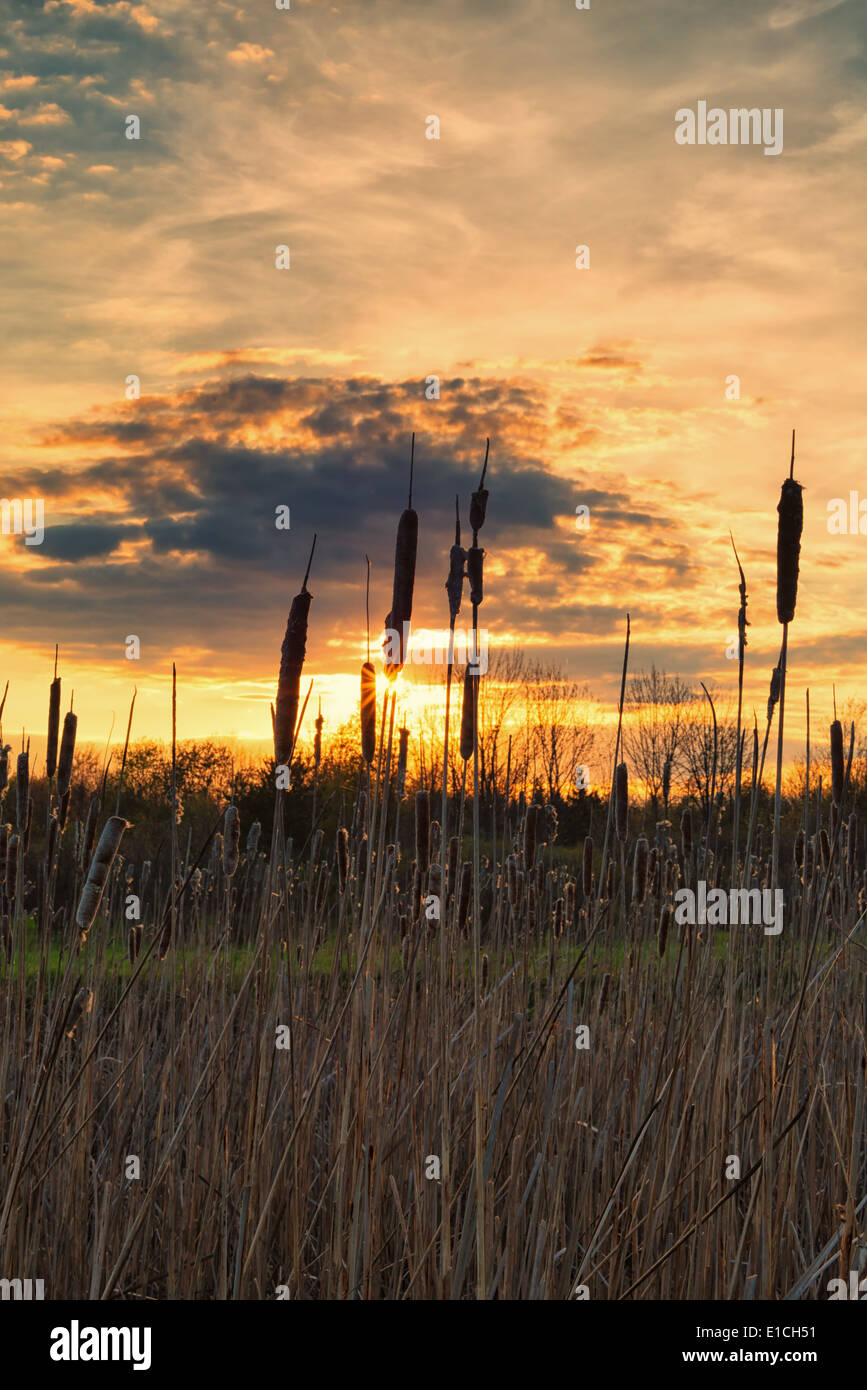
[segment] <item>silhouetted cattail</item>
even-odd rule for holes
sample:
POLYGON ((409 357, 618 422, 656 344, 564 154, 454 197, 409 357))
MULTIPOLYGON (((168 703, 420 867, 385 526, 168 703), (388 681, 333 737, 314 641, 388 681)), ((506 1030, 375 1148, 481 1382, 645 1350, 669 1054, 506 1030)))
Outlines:
POLYGON ((844 766, 843 733, 841 722, 835 719, 830 726, 830 745, 833 801, 837 806, 842 802, 844 781, 844 766))
POLYGON ((489 974, 489 959, 487 953, 482 953, 480 961, 480 987, 483 992, 487 990, 489 974))
POLYGON ((6 857, 5 883, 6 887, 6 896, 10 903, 14 902, 17 887, 20 838, 18 835, 13 835, 8 838, 6 857))
POLYGON ((582 883, 584 897, 589 897, 592 891, 594 846, 592 836, 586 835, 583 848, 582 883))
POLYGON ((441 829, 440 822, 436 819, 431 821, 430 828, 430 848, 429 855, 431 861, 435 861, 440 857, 439 853, 441 838, 441 829))
POLYGON ((663 905, 661 912, 658 931, 658 954, 661 959, 664 956, 671 916, 671 906, 667 903, 663 905))
POLYGON ((78 716, 71 711, 65 714, 57 770, 57 791, 61 797, 69 791, 71 779, 74 756, 78 716))
POLYGON ((615 817, 617 838, 622 842, 626 841, 628 833, 628 778, 627 767, 625 763, 621 763, 616 766, 615 777, 615 817))
POLYGON ((462 866, 460 884, 458 915, 458 926, 461 931, 465 929, 468 915, 471 889, 472 885, 472 862, 464 862, 462 866))
MULTIPOLYGON (((483 602, 483 566, 485 550, 475 545, 467 551, 467 573, 469 581, 471 602, 477 606, 483 602)), ((474 652, 475 662, 478 663, 478 655, 474 652)))
POLYGON ((306 586, 316 542, 316 535, 300 592, 293 598, 282 647, 274 722, 275 746, 275 764, 287 767, 291 756, 298 715, 301 675, 305 658, 309 613, 312 596, 306 586))
POLYGON ((456 523, 455 542, 450 551, 449 574, 445 585, 448 596, 450 617, 453 621, 460 612, 466 559, 466 551, 461 545, 459 510, 458 498, 456 496, 456 523))
POLYGON ((528 882, 527 889, 527 911, 528 927, 530 931, 534 931, 536 926, 536 910, 537 896, 535 887, 532 882, 528 882))
MULTIPOLYGON (((779 622, 784 624, 793 621, 796 605, 799 568, 800 543, 803 526, 803 509, 802 486, 790 476, 783 482, 778 507, 777 578, 777 613, 779 622)), ((794 440, 793 442, 792 468, 794 461, 794 440)))
POLYGON ((56 770, 59 735, 61 688, 61 679, 55 676, 51 684, 50 690, 47 743, 46 750, 46 776, 50 782, 56 770))
POLYGON ((240 844, 240 816, 236 806, 230 805, 225 812, 223 837, 223 869, 226 876, 231 878, 235 873, 239 864, 240 844))
POLYGON ((11 745, 3 745, 0 749, 0 794, 8 787, 8 755, 11 750, 11 745))
POLYGON ((336 854, 338 869, 339 892, 344 893, 348 875, 349 863, 349 839, 346 827, 340 827, 337 832, 336 854))
POLYGON ((361 742, 364 761, 370 766, 373 762, 375 754, 376 732, 376 683, 375 668, 371 662, 365 662, 361 669, 361 742))
POLYGON ((554 906, 554 934, 558 937, 562 934, 563 928, 564 906, 564 901, 562 897, 558 897, 555 901, 554 906))
POLYGON ((663 769, 662 792, 664 804, 667 808, 670 792, 672 768, 672 760, 669 755, 665 760, 663 769))
POLYGON ((775 705, 779 702, 781 679, 781 669, 779 665, 773 669, 769 690, 769 696, 767 706, 767 720, 769 724, 773 717, 773 712, 775 705))
POLYGON ((412 609, 418 538, 418 515, 412 507, 412 468, 411 464, 409 503, 401 515, 398 526, 395 553, 392 606, 385 620, 385 626, 388 637, 385 655, 385 670, 389 680, 394 679, 403 667, 407 654, 407 644, 412 613, 412 609), (394 644, 395 636, 398 642, 396 648, 394 644))
POLYGON ((537 835, 537 827, 538 807, 531 805, 527 807, 524 819, 523 836, 523 855, 522 860, 525 873, 529 873, 535 864, 537 835))
POLYGON ((682 846, 683 856, 685 861, 689 859, 692 853, 693 843, 691 809, 688 807, 683 810, 681 817, 681 826, 682 846))
POLYGON ((466 762, 473 756, 474 746, 474 701, 477 696, 479 678, 470 665, 466 666, 464 676, 463 698, 462 709, 460 747, 461 758, 466 762))
POLYGON ((46 864, 50 867, 53 861, 57 843, 58 831, 58 822, 56 810, 52 809, 49 819, 48 832, 46 850, 46 864))
POLYGON ((803 866, 804 859, 805 837, 805 832, 802 826, 796 835, 793 848, 794 860, 796 870, 800 872, 803 866))
POLYGON ((19 832, 23 832, 26 823, 27 813, 27 805, 29 794, 29 750, 25 750, 18 755, 16 777, 16 825, 19 832))
POLYGON ((109 873, 113 864, 124 833, 129 824, 123 817, 111 816, 104 827, 91 862, 76 914, 76 922, 84 935, 89 930, 97 914, 109 873))
POLYGON ((487 503, 489 495, 488 490, 484 488, 484 480, 487 466, 489 449, 489 439, 486 443, 486 453, 479 488, 471 494, 470 523, 474 538, 481 529, 485 520, 487 503))
POLYGON ((415 831, 416 861, 421 874, 426 873, 430 863, 430 799, 428 790, 421 790, 416 793, 415 802, 415 831))
POLYGON ((639 904, 643 903, 646 895, 648 858, 648 843, 646 837, 642 835, 636 840, 633 869, 633 888, 632 892, 633 900, 639 904))

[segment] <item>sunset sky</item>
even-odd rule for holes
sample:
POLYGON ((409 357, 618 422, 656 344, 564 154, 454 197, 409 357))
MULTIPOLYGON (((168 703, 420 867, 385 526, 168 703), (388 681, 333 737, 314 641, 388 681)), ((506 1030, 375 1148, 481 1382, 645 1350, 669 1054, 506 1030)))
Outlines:
POLYGON ((351 714, 364 647, 364 552, 373 560, 371 619, 379 626, 390 605, 394 531, 406 498, 410 433, 416 430, 415 504, 421 517, 414 620, 441 628, 456 491, 464 516, 491 436, 484 624, 491 643, 528 645, 610 703, 617 696, 626 612, 632 614, 632 669, 656 665, 733 692, 738 663, 726 659, 739 603, 729 527, 746 571, 750 610, 746 705, 762 713, 781 635, 775 608, 776 508, 794 426, 805 513, 798 611, 790 633, 789 754, 797 752, 806 684, 819 725, 831 719, 831 700, 867 694, 867 536, 828 534, 828 501, 867 488, 864 399, 867 11, 853 0, 659 0, 596 0, 583 12, 568 0, 368 0, 190 4, 189 0, 0 0, 0 237, 3 271, 0 389, 4 498, 45 499, 45 542, 0 536, 0 687, 10 680, 3 732, 44 731, 55 641, 66 693, 74 686, 80 739, 102 741, 138 686, 134 735, 168 737, 172 660, 179 664, 179 734, 267 737, 285 620, 317 531, 307 669, 330 722, 351 714), (784 150, 675 143, 675 112, 698 104, 784 110, 784 150), (141 661, 125 659, 127 635, 141 637, 141 661), (291 508, 291 530, 273 525, 280 504, 291 508), (124 398, 129 375, 141 378, 141 399, 124 398), (589 529, 576 531, 575 508, 590 506, 589 529), (277 246, 290 247, 291 269, 275 268, 277 246), (440 399, 426 400, 425 380, 440 377, 440 399), (575 268, 580 244, 590 246, 590 269, 575 268), (131 114, 140 117, 141 139, 124 136, 131 114), (425 138, 429 116, 439 117, 440 139, 425 138), (730 376, 740 378, 740 399, 726 399, 730 376))

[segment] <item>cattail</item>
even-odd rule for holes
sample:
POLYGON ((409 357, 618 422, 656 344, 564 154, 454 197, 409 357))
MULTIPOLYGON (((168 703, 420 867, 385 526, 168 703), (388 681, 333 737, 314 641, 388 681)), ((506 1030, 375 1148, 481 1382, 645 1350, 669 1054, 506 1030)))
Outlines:
POLYGON ((566 885, 565 896, 566 918, 567 922, 570 926, 574 922, 575 910, 575 892, 576 886, 574 880, 570 879, 566 885))
POLYGON ((460 611, 466 560, 466 551, 461 545, 459 506, 459 501, 456 495, 456 520, 455 543, 451 548, 450 552, 449 575, 445 585, 448 596, 450 617, 452 621, 456 618, 460 611))
POLYGON ((794 840, 793 853, 795 869, 798 873, 802 869, 804 860, 805 832, 803 826, 801 826, 794 840))
POLYGON ((615 865, 612 858, 608 864, 606 880, 606 891, 605 896, 609 901, 613 901, 615 890, 615 865))
POLYGON ((27 805, 29 794, 29 749, 19 754, 17 760, 16 785, 16 824, 19 832, 23 832, 26 823, 27 813, 27 805))
POLYGON ((261 833, 261 823, 255 820, 251 825, 247 837, 245 849, 248 859, 253 859, 256 855, 261 833))
POLYGON ((0 749, 0 794, 8 787, 8 755, 11 750, 11 745, 3 745, 0 749))
POLYGON ((210 872, 212 880, 216 879, 218 868, 222 861, 223 851, 223 837, 221 833, 217 832, 214 837, 212 848, 210 864, 210 872))
POLYGON ((20 836, 13 835, 8 838, 6 857, 5 881, 6 887, 6 897, 10 902, 14 902, 18 879, 18 867, 20 836))
POLYGON ((0 823, 0 890, 5 882, 9 835, 11 828, 10 823, 0 823))
POLYGON ((420 873, 426 873, 430 863, 430 799, 428 790, 421 790, 416 793, 415 804, 415 833, 416 859, 420 873))
POLYGON ((585 898, 590 897, 593 883, 593 868, 594 846, 592 836, 587 835, 584 842, 583 855, 583 864, 582 887, 585 898))
POLYGON ((793 620, 796 606, 799 566, 800 543, 803 526, 803 508, 802 487, 791 475, 794 464, 794 438, 793 434, 792 461, 789 478, 784 480, 778 505, 777 578, 777 613, 779 623, 786 624, 793 620))
POLYGON ((224 816, 223 869, 226 876, 230 878, 234 875, 238 867, 240 850, 240 817, 237 807, 232 804, 227 809, 224 816))
POLYGON ((398 747, 398 762, 396 778, 396 794, 399 801, 404 798, 406 786, 409 730, 405 727, 401 727, 398 731, 399 740, 398 747))
POLYGON ((458 915, 458 924, 459 930, 464 931, 467 921, 472 883, 472 863, 468 861, 462 864, 460 884, 458 915))
POLYGON ((83 1014, 89 1014, 92 1007, 93 993, 83 986, 75 996, 66 1021, 66 1036, 70 1038, 74 1035, 75 1030, 83 1014))
POLYGON ((32 797, 28 795, 27 800, 25 822, 23 834, 22 852, 26 854, 29 849, 30 836, 32 820, 33 805, 33 801, 32 797))
POLYGON ((646 837, 642 835, 636 841, 633 869, 633 888, 632 893, 633 901, 642 904, 646 895, 648 859, 648 843, 646 837))
POLYGON ((523 849, 522 860, 525 873, 529 873, 535 863, 536 852, 538 807, 529 805, 525 814, 523 833, 523 849))
POLYGON ((628 833, 628 778, 627 767, 625 763, 619 763, 615 772, 615 814, 617 838, 622 842, 626 841, 628 833))
POLYGON ((322 747, 322 732, 324 721, 321 711, 321 699, 319 700, 318 713, 314 725, 314 770, 317 774, 321 763, 322 747))
POLYGON ((536 924, 536 912, 537 896, 535 887, 531 881, 527 886, 527 909, 528 927, 531 932, 535 930, 536 924))
POLYGON ((487 503, 489 495, 488 490, 484 488, 484 482, 488 460, 490 439, 486 443, 486 453, 479 488, 471 494, 470 523, 474 538, 482 527, 485 520, 487 503))
POLYGON ((781 679, 781 669, 779 665, 773 669, 770 685, 767 709, 767 720, 769 724, 773 717, 773 712, 775 705, 779 702, 781 679))
POLYGON ((142 928, 140 924, 132 924, 129 930, 128 937, 128 951, 130 964, 134 967, 140 948, 142 932, 142 928))
MULTIPOLYGON (((442 893, 442 869, 440 863, 435 862, 430 865, 426 892, 428 896, 433 896, 437 901, 437 905, 441 907, 442 893)), ((432 919, 432 926, 436 925, 437 917, 432 919)))
POLYGON ((557 938, 562 935, 563 928, 564 906, 564 901, 562 897, 558 897, 555 901, 554 908, 554 933, 557 938))
POLYGON ((841 722, 835 719, 830 726, 830 742, 832 785, 832 795, 834 804, 838 806, 842 803, 844 779, 844 766, 843 733, 841 722))
POLYGON ((50 867, 53 862, 56 849, 58 832, 58 822, 56 810, 52 810, 49 819, 46 853, 46 863, 50 867))
POLYGON ((465 667, 461 724, 460 751, 461 757, 465 763, 473 756, 474 746, 474 702, 477 697, 479 676, 469 664, 465 667))
POLYGON ((46 776, 49 782, 53 778, 57 765, 60 713, 61 687, 61 679, 55 675, 50 687, 47 743, 46 750, 46 776))
POLYGON ((541 854, 536 865, 536 873, 535 882, 536 892, 539 897, 543 895, 545 880, 545 869, 541 854))
POLYGON ((71 710, 65 715, 63 727, 57 770, 57 791, 61 798, 69 791, 71 779, 76 738, 78 717, 71 710))
POLYGON ((447 883, 449 895, 454 898, 457 888, 457 882, 456 878, 458 857, 459 841, 457 836, 453 836, 449 838, 447 868, 447 872, 448 878, 447 883))
POLYGON ((544 842, 552 846, 557 840, 559 831, 559 820, 557 811, 553 804, 549 802, 543 806, 540 827, 541 832, 544 836, 544 842))
POLYGON ((91 927, 99 909, 105 886, 124 833, 130 823, 120 816, 111 816, 104 827, 91 862, 76 914, 76 921, 84 936, 91 927))
POLYGON ((685 861, 689 859, 692 853, 693 843, 691 809, 688 807, 683 810, 681 817, 681 826, 682 846, 683 856, 685 861))
POLYGON ((71 789, 68 788, 63 794, 60 799, 59 816, 59 822, 61 830, 65 827, 70 801, 71 793, 71 789))
POLYGON ((324 831, 320 828, 314 832, 311 843, 311 874, 314 874, 319 864, 324 836, 324 831))
POLYGON ((826 871, 829 866, 831 858, 831 846, 826 828, 823 826, 819 833, 819 844, 822 866, 826 871))
MULTIPOLYGON (((411 941, 408 932, 403 932, 401 944, 401 960, 403 972, 407 973, 409 967, 411 950, 411 941)), ((406 918, 402 917, 401 922, 405 929, 406 924, 406 918)))
POLYGON ((375 668, 371 662, 367 661, 361 667, 361 734, 362 756, 369 767, 373 762, 375 754, 376 732, 376 679, 375 668))
POLYGON ((489 959, 487 953, 482 953, 480 960, 480 987, 483 992, 487 990, 489 974, 489 959))
POLYGON ((672 759, 669 755, 665 760, 663 769, 662 792, 664 804, 667 808, 670 793, 672 766, 672 759))
POLYGON ((516 868, 516 903, 519 909, 522 905, 524 900, 525 874, 523 870, 516 868))
POLYGON ((657 945, 658 945, 658 954, 661 959, 664 956, 671 916, 671 906, 667 903, 663 905, 660 916, 657 945))
MULTIPOLYGON (((412 609, 418 538, 418 514, 412 507, 412 476, 413 464, 411 460, 409 499, 408 506, 401 515, 398 526, 395 553, 392 607, 385 620, 385 628, 390 637, 386 644, 385 665, 387 678, 392 681, 399 673, 405 663, 412 609), (397 640, 397 648, 394 647, 394 636, 397 640)), ((414 437, 413 433, 413 453, 414 457, 414 437)))
POLYGON ((293 599, 282 646, 274 723, 275 739, 275 764, 286 767, 291 756, 298 715, 301 674, 305 657, 309 612, 312 596, 306 586, 316 542, 315 536, 301 590, 293 599))
POLYGON ((338 872, 339 891, 342 895, 345 890, 349 866, 349 841, 348 830, 344 827, 340 827, 337 832, 336 853, 338 872))
POLYGON ((469 580, 471 601, 474 606, 480 605, 483 600, 483 562, 485 553, 484 549, 474 545, 467 551, 467 575, 469 580))
POLYGON ((430 857, 431 861, 435 861, 440 857, 439 853, 441 841, 441 826, 439 820, 431 820, 430 831, 430 857))

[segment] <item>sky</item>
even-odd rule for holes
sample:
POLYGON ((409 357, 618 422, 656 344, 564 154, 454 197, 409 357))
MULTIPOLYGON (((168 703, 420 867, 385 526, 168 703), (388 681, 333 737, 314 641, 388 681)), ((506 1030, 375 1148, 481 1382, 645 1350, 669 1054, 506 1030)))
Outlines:
POLYGON ((730 528, 746 573, 750 621, 744 702, 762 715, 781 637, 775 606, 776 507, 795 428, 805 511, 798 610, 789 634, 788 755, 798 752, 806 686, 818 725, 865 686, 867 535, 829 533, 829 503, 866 489, 864 403, 866 10, 853 1, 594 0, 586 11, 562 0, 392 0, 190 5, 187 0, 0 0, 0 408, 5 498, 44 501, 44 540, 0 535, 0 678, 10 680, 3 728, 43 732, 56 642, 66 694, 74 687, 80 740, 103 741, 138 689, 134 735, 168 737, 172 661, 179 668, 178 735, 267 738, 285 621, 316 531, 307 667, 328 723, 352 715, 365 647, 365 553, 372 559, 371 624, 380 626, 390 604, 395 526, 406 501, 410 433, 416 432, 414 503, 421 519, 413 622, 441 629, 456 493, 464 521, 490 436, 484 623, 490 647, 520 645, 587 686, 610 709, 618 690, 627 611, 632 623, 631 669, 659 666, 732 696, 738 591, 730 528), (698 105, 783 112, 783 146, 677 143, 677 112, 698 105), (140 659, 127 659, 127 636, 140 637, 140 659), (278 507, 289 507, 289 529, 275 527, 278 507))

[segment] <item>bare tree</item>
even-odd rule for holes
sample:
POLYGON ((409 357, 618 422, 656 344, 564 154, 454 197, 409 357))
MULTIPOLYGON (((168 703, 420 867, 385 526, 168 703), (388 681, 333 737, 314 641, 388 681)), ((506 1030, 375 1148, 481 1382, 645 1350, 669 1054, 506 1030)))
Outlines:
POLYGON ((594 745, 595 731, 593 726, 594 708, 588 688, 563 674, 556 665, 536 662, 530 669, 527 690, 527 708, 531 747, 536 756, 536 779, 548 801, 574 789, 576 767, 587 763, 594 745))
POLYGON ((694 689, 679 676, 660 671, 653 665, 650 671, 639 672, 628 681, 623 740, 627 761, 641 780, 652 803, 654 816, 658 818, 660 800, 667 801, 667 784, 676 765, 689 708, 695 699, 694 689))

